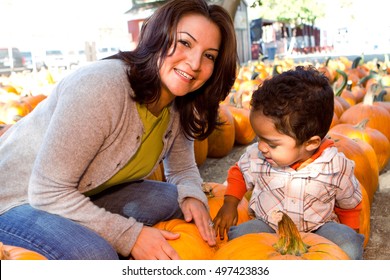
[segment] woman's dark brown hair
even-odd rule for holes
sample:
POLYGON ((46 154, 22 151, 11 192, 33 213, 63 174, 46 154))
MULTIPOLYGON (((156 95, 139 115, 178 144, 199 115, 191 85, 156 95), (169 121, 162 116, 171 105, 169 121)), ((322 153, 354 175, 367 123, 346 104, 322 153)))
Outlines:
POLYGON ((236 41, 234 26, 232 19, 225 9, 217 5, 209 5, 203 0, 174 0, 168 2, 155 11, 153 15, 144 22, 141 31, 139 43, 134 51, 126 52, 121 52, 114 57, 124 60, 130 67, 128 74, 130 83, 135 93, 134 100, 141 103, 150 103, 158 100, 161 86, 161 81, 159 75, 159 68, 166 57, 172 54, 168 52, 172 45, 176 47, 177 39, 177 26, 179 21, 184 15, 193 14, 202 15, 218 26, 222 38, 218 56, 215 62, 213 74, 203 86, 194 92, 175 98, 175 105, 180 114, 181 125, 184 132, 189 138, 206 139, 218 124, 218 110, 220 101, 225 99, 234 83, 236 75, 236 68, 238 64, 236 41))
POLYGON ((313 136, 325 137, 330 127, 332 121, 334 109, 334 94, 327 78, 321 73, 311 66, 308 67, 298 66, 296 68, 282 73, 267 80, 253 93, 251 101, 251 112, 260 112, 266 116, 273 119, 276 129, 280 132, 296 139, 297 145, 301 144, 308 140, 313 136))

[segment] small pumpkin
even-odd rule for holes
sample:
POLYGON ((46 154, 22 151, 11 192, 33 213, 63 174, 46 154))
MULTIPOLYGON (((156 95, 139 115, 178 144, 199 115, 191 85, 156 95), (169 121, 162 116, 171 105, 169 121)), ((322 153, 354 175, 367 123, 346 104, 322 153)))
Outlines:
POLYGON ((4 245, 1 241, 0 243, 0 259, 3 260, 46 260, 48 259, 44 256, 34 251, 33 251, 20 247, 8 245, 4 245))
POLYGON ((326 260, 345 260, 350 259, 342 249, 332 242, 325 238, 313 233, 300 233, 291 219, 287 214, 281 212, 276 214, 280 216, 280 220, 278 223, 278 233, 273 234, 269 233, 256 233, 243 235, 228 242, 225 245, 218 249, 214 256, 214 260, 326 260))

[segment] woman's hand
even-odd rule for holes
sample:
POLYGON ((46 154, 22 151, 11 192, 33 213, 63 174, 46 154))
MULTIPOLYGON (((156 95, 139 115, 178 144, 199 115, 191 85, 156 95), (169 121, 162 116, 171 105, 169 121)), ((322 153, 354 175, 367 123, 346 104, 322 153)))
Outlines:
POLYGON ((226 231, 226 235, 230 227, 237 224, 238 216, 238 214, 237 207, 240 201, 240 200, 232 196, 225 196, 224 203, 220 210, 218 212, 213 221, 214 223, 214 227, 217 234, 221 238, 219 239, 223 240, 226 231))
POLYGON ((215 246, 216 244, 215 232, 213 226, 209 213, 203 203, 197 199, 193 198, 186 198, 182 204, 182 213, 183 211, 185 221, 188 222, 194 221, 194 222, 198 229, 203 239, 207 242, 209 246, 215 246))
POLYGON ((179 260, 180 258, 178 254, 169 244, 166 240, 173 240, 179 238, 180 234, 158 229, 152 227, 144 226, 143 227, 131 252, 132 257, 137 260, 179 260))

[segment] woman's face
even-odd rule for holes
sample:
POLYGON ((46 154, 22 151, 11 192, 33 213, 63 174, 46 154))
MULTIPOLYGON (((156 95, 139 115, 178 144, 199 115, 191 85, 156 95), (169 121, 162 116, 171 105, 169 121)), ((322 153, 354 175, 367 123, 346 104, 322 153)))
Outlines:
POLYGON ((162 99, 173 99, 177 96, 183 96, 198 89, 209 79, 213 72, 216 58, 217 58, 221 41, 221 35, 218 26, 203 16, 194 14, 190 14, 182 17, 178 23, 177 32, 177 43, 175 52, 172 55, 173 45, 167 55, 159 72, 162 83, 161 95, 162 99))

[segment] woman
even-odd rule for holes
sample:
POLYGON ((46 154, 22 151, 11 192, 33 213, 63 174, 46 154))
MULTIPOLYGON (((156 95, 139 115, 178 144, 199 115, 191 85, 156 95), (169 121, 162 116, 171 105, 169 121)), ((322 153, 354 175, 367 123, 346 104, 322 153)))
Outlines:
POLYGON ((235 33, 231 18, 222 7, 214 5, 208 6, 204 0, 173 0, 158 9, 143 25, 139 44, 133 52, 122 52, 117 55, 78 69, 58 83, 51 95, 31 113, 17 123, 0 138, 0 206, 0 240, 5 244, 16 245, 37 251, 50 259, 116 259, 120 256, 138 259, 179 259, 178 255, 166 240, 175 239, 180 235, 150 227, 159 221, 180 218, 196 224, 203 239, 211 246, 215 245, 215 233, 210 223, 206 197, 201 189, 201 178, 194 159, 193 138, 205 139, 218 124, 217 119, 219 102, 226 97, 235 79, 237 61, 235 33), (156 169, 163 160, 167 183, 143 180, 156 169))

